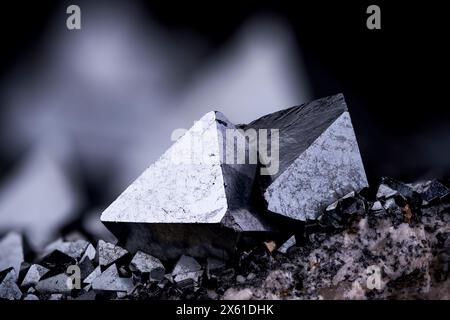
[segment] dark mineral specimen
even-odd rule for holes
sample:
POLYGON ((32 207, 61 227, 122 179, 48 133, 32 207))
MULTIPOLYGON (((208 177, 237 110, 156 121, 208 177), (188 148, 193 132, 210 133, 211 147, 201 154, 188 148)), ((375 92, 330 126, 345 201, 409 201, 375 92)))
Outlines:
POLYGON ((36 288, 40 293, 59 293, 70 294, 72 289, 68 284, 70 281, 70 279, 68 275, 64 273, 62 273, 57 275, 41 280, 37 283, 36 288))
MULTIPOLYGON (((279 129, 279 169, 275 174, 260 176, 260 182, 268 210, 298 220, 316 219, 321 211, 332 202, 352 191, 358 191, 368 185, 361 157, 348 110, 342 93, 267 115, 244 126, 243 129, 279 129)), ((259 154, 263 166, 268 162, 259 154)))
POLYGON ((279 164, 274 164, 279 170, 262 177, 258 176, 268 210, 297 220, 316 219, 323 208, 347 193, 368 186, 355 135, 343 96, 337 95, 265 116, 239 129, 218 112, 211 112, 205 115, 135 181, 102 213, 101 220, 117 237, 120 243, 131 252, 142 251, 163 259, 176 259, 184 253, 195 257, 215 257, 223 259, 233 255, 238 244, 259 234, 277 229, 274 224, 267 223, 267 214, 260 204, 257 209, 253 206, 254 198, 258 199, 258 189, 255 194, 254 182, 257 163, 255 155, 259 154, 260 164, 267 165, 267 154, 256 149, 255 140, 261 136, 248 137, 248 132, 262 129, 279 130, 279 141, 275 140, 270 147, 271 157, 279 149, 279 164), (244 157, 238 153, 239 142, 243 142, 244 157), (252 153, 255 157, 252 164, 252 153))
POLYGON ((117 268, 114 264, 107 269, 93 280, 92 285, 93 290, 108 291, 117 291, 130 292, 133 288, 132 278, 124 278, 120 277, 117 268))
POLYGON ((4 270, 10 267, 13 267, 15 271, 15 275, 19 275, 20 268, 21 264, 24 260, 22 236, 15 232, 11 232, 6 235, 0 240, 0 271, 4 270))
POLYGON ((101 239, 98 243, 99 263, 100 266, 105 268, 109 266, 113 263, 127 255, 128 253, 127 251, 119 246, 109 243, 105 242, 101 239))
POLYGON ((22 293, 16 283, 17 277, 15 272, 13 268, 9 268, 0 273, 0 299, 13 300, 17 300, 21 298, 22 293))
POLYGON ((227 130, 236 128, 219 112, 210 112, 204 116, 134 182, 102 213, 101 220, 131 252, 143 251, 163 259, 175 259, 184 254, 200 257, 214 256, 222 258, 233 252, 241 233, 246 233, 267 231, 268 227, 261 217, 248 205, 254 178, 256 165, 229 163, 224 161, 224 148, 227 130))
POLYGON ((165 269, 163 265, 160 260, 150 255, 144 253, 140 251, 138 251, 133 258, 130 264, 130 268, 132 271, 140 273, 142 275, 148 275, 150 279, 159 281, 163 279, 165 273, 165 269))
POLYGON ((31 266, 26 274, 25 278, 23 280, 21 285, 22 287, 26 287, 35 286, 39 281, 39 280, 50 270, 46 268, 37 264, 36 264, 31 265, 31 266))
POLYGON ((295 236, 291 236, 288 240, 283 243, 278 249, 278 251, 282 253, 286 253, 291 247, 295 246, 296 242, 295 236))

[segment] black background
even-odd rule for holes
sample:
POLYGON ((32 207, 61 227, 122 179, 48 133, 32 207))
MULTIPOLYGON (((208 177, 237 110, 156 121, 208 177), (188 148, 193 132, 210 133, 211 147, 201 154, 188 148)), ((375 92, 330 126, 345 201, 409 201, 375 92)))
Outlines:
MULTIPOLYGON (((207 54, 212 54, 222 46, 248 17, 257 12, 273 12, 286 17, 293 29, 305 63, 315 99, 342 91, 345 95, 353 120, 367 172, 371 181, 376 182, 381 176, 388 175, 409 181, 429 177, 445 177, 450 175, 450 113, 446 97, 448 82, 448 14, 442 1, 413 2, 409 1, 326 1, 259 2, 245 1, 211 1, 207 2, 189 1, 153 1, 144 3, 144 7, 161 25, 170 30, 188 29, 199 33, 206 37, 214 44, 207 54), (366 7, 372 3, 381 6, 382 30, 368 30, 366 26, 366 7)), ((12 64, 33 58, 33 50, 39 42, 50 18, 59 15, 65 21, 65 7, 78 1, 15 1, 10 3, 2 2, 0 24, 2 47, 0 51, 0 84, 9 80, 4 76, 12 64)), ((5 165, 12 160, 0 157, 0 165, 5 165)), ((138 1, 128 1, 131 6, 138 1)))

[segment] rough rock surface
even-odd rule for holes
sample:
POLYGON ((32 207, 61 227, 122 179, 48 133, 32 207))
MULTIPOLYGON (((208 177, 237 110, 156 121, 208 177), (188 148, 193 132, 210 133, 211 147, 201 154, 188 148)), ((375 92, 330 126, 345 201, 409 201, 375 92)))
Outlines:
POLYGON ((83 282, 87 284, 91 284, 101 273, 101 269, 99 265, 98 267, 94 269, 94 271, 87 276, 84 280, 83 282))
MULTIPOLYGON (((252 291, 252 299, 376 299, 450 299, 449 265, 450 261, 450 203, 439 201, 432 206, 422 206, 412 211, 408 209, 414 199, 414 193, 397 191, 388 195, 404 194, 394 202, 395 210, 391 207, 375 211, 370 210, 372 202, 364 199, 358 195, 353 196, 365 203, 363 210, 345 213, 340 225, 327 224, 322 221, 307 228, 305 233, 306 241, 303 246, 294 247, 287 255, 276 254, 268 258, 269 262, 264 273, 259 273, 258 281, 244 285, 234 285, 233 288, 246 288, 252 291), (401 222, 397 215, 397 211, 402 213, 401 222)), ((382 196, 378 201, 385 202, 389 200, 382 196)), ((331 213, 324 211, 323 218, 331 213)), ((339 200, 348 202, 350 198, 339 200)))
MULTIPOLYGON (((384 178, 380 187, 372 192, 352 193, 346 195, 323 210, 318 220, 308 222, 299 230, 291 230, 284 238, 290 241, 270 242, 280 246, 275 249, 262 241, 250 250, 239 252, 237 259, 224 261, 213 258, 199 259, 184 255, 175 263, 160 261, 166 273, 158 279, 141 276, 152 268, 154 260, 143 254, 132 255, 125 250, 110 262, 109 266, 100 266, 98 258, 73 259, 71 249, 65 253, 55 250, 44 257, 40 257, 22 264, 23 279, 18 280, 12 267, 0 272, 0 299, 52 300, 153 299, 450 299, 450 202, 448 196, 450 181, 442 181, 406 184, 390 179, 384 178), (66 272, 68 265, 78 265, 82 271, 86 262, 94 269, 88 276, 82 276, 80 289, 72 289, 67 286, 69 276, 66 272), (38 271, 37 264, 50 270, 44 274, 38 271), (294 233, 296 241, 288 237, 294 233), (282 247, 289 247, 285 254, 282 247), (24 281, 29 277, 34 281, 24 281)), ((92 243, 76 256, 86 257, 99 256, 100 247, 116 248, 115 244, 96 245, 92 243), (93 253, 91 248, 97 248, 97 253, 93 253)))
POLYGON ((188 256, 182 255, 176 264, 172 272, 171 276, 173 276, 174 281, 178 284, 186 285, 188 283, 193 284, 198 282, 200 277, 203 273, 202 266, 193 258, 188 256))

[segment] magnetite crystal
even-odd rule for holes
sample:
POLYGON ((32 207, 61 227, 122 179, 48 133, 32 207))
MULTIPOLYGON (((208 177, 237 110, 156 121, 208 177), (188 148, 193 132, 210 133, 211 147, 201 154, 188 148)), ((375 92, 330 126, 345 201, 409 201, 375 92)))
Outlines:
POLYGON ((122 291, 129 292, 133 287, 133 283, 131 278, 124 278, 120 277, 117 268, 115 264, 113 264, 107 269, 92 281, 92 287, 94 290, 111 291, 122 291))
POLYGON ((211 256, 225 257, 229 251, 234 251, 239 232, 259 232, 269 230, 263 221, 249 205, 249 201, 255 173, 256 164, 236 164, 233 160, 226 163, 223 150, 225 144, 226 130, 236 128, 220 112, 208 112, 165 153, 139 177, 102 213, 101 220, 130 251, 142 250, 163 259, 175 259, 185 253, 194 256, 211 256))
POLYGON ((21 286, 24 287, 28 287, 36 285, 39 281, 39 280, 50 270, 46 268, 37 264, 33 264, 28 270, 24 279, 22 282, 21 286))
POLYGON ((21 298, 22 293, 16 283, 17 277, 14 268, 10 268, 0 272, 0 300, 4 299, 9 300, 17 300, 21 298))
POLYGON ((68 284, 71 280, 67 274, 63 273, 57 275, 41 280, 37 283, 36 288, 40 293, 61 293, 68 294, 70 293, 72 289, 68 284))
POLYGON ((99 265, 103 267, 107 267, 111 265, 113 263, 127 255, 128 253, 127 251, 119 246, 100 240, 98 244, 99 265))
MULTIPOLYGON (((276 228, 273 224, 269 227, 264 206, 259 205, 258 210, 251 205, 258 197, 258 189, 255 194, 254 180, 256 172, 269 211, 299 220, 316 219, 324 208, 347 193, 367 186, 367 181, 352 124, 342 95, 336 95, 265 116, 247 125, 236 127, 219 112, 211 112, 205 115, 153 164, 147 169, 102 213, 101 220, 118 238, 129 252, 143 251, 163 259, 175 259, 184 253, 198 258, 212 256, 223 258, 234 252, 238 242, 248 234, 262 233, 276 228), (265 176, 258 175, 256 157, 252 163, 251 154, 256 155, 255 146, 261 147, 260 143, 255 144, 254 138, 262 139, 261 134, 268 132, 260 129, 268 129, 271 135, 264 138, 270 143, 270 161, 277 161, 275 142, 279 147, 279 163, 270 163, 280 170, 265 176), (241 148, 244 140, 244 161, 234 148, 241 148), (272 138, 272 129, 279 130, 279 141, 272 138), (235 136, 230 145, 229 135, 230 129, 235 136), (257 136, 249 137, 250 131, 257 132, 257 136)), ((262 149, 258 149, 260 164, 266 164, 269 157, 262 149)))
POLYGON ((145 253, 138 251, 135 255, 130 263, 129 267, 131 271, 138 273, 142 275, 148 275, 151 280, 161 280, 164 276, 165 269, 164 266, 159 259, 145 253))
POLYGON ((279 129, 279 171, 272 175, 260 176, 260 182, 268 210, 291 218, 304 221, 310 219, 316 219, 322 210, 330 204, 351 191, 357 191, 368 185, 361 157, 349 113, 342 94, 338 94, 267 115, 246 125, 242 129, 279 129))

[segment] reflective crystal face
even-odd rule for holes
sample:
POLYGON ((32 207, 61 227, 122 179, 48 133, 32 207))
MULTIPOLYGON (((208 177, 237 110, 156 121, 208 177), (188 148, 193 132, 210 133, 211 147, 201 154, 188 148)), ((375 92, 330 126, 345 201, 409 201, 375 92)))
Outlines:
POLYGON ((260 183, 262 187, 268 210, 298 220, 316 219, 322 210, 331 203, 351 191, 357 191, 368 185, 357 142, 349 114, 343 96, 339 94, 314 101, 300 106, 294 107, 262 117, 249 124, 244 128, 275 128, 279 129, 280 139, 279 151, 280 157, 280 170, 276 175, 260 177, 260 183))
POLYGON ((223 115, 217 112, 209 112, 198 121, 168 150, 124 191, 103 213, 101 218, 103 222, 172 223, 223 224, 238 230, 253 231, 263 231, 264 227, 255 214, 246 208, 252 187, 256 164, 236 164, 234 158, 230 164, 225 163, 224 150, 226 143, 226 130, 236 128, 223 115))

